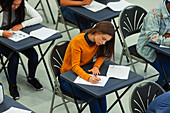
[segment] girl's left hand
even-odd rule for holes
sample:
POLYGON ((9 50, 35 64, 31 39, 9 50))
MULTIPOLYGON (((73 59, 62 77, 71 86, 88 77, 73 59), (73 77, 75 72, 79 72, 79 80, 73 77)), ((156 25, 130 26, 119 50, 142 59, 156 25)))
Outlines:
POLYGON ((17 24, 19 25, 15 25, 12 29, 12 31, 17 31, 23 28, 23 25, 21 24, 17 24))
POLYGON ((93 75, 99 75, 100 73, 99 69, 97 68, 99 67, 94 66, 96 67, 91 68, 93 69, 88 70, 88 72, 92 72, 93 75))

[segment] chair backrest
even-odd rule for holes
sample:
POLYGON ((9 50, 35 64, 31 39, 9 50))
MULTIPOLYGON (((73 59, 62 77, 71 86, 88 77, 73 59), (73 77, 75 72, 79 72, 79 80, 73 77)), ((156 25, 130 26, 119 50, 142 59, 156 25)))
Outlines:
POLYGON ((57 43, 53 48, 50 55, 50 60, 49 58, 50 62, 49 60, 50 64, 50 66, 53 74, 55 78, 60 75, 60 71, 63 60, 65 53, 67 47, 69 43, 69 41, 60 41, 62 42, 57 43))
POLYGON ((145 16, 147 13, 147 11, 139 6, 133 5, 129 6, 128 6, 122 11, 121 12, 119 18, 119 25, 120 31, 122 35, 122 38, 126 38, 126 37, 136 33, 140 32, 140 28, 141 29, 143 24, 143 20, 145 16))
POLYGON ((158 96, 164 93, 165 92, 163 88, 156 83, 152 82, 145 82, 140 84, 133 90, 130 100, 130 107, 131 113, 146 113, 146 111, 150 103, 158 96))

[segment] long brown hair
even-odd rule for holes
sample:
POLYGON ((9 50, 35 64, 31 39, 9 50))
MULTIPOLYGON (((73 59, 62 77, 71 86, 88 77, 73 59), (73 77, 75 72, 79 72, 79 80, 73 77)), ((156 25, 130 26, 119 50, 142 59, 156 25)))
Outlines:
POLYGON ((94 26, 95 27, 82 31, 84 32, 88 32, 90 34, 100 33, 103 34, 107 34, 113 37, 108 41, 104 44, 106 45, 100 45, 97 51, 97 57, 99 57, 103 56, 109 59, 110 60, 113 55, 113 62, 114 60, 114 53, 115 37, 115 32, 114 27, 112 23, 107 21, 103 21, 98 23, 94 26))

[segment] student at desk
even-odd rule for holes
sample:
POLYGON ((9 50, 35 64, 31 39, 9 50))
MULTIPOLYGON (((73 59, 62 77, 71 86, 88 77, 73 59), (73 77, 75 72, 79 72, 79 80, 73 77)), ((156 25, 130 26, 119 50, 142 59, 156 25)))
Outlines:
MULTIPOLYGON (((27 26, 30 26, 42 22, 42 18, 41 17, 37 12, 37 11, 32 8, 25 0, 0 0, 0 36, 6 37, 7 38, 14 34, 13 33, 5 30, 12 28, 13 31, 16 31, 21 29, 27 26), (27 15, 31 17, 31 19, 27 20, 25 20, 25 16, 27 15)), ((38 63, 38 55, 35 49, 33 47, 22 51, 20 52, 23 54, 28 58, 28 66, 29 76, 27 79, 27 83, 37 90, 42 90, 43 88, 43 87, 35 77, 35 74, 38 63)), ((17 88, 17 84, 16 80, 18 67, 19 60, 19 56, 17 52, 14 52, 9 61, 7 69, 8 69, 9 81, 10 82, 9 86, 9 90, 10 94, 13 98, 14 100, 19 99, 19 93, 17 88)), ((9 55, 13 50, 1 44, 0 45, 0 54, 2 54, 7 57, 9 56, 9 55)))
MULTIPOLYGON (((170 0, 164 0, 163 3, 160 4, 149 12, 146 16, 144 20, 143 26, 141 30, 141 33, 139 37, 137 47, 137 51, 141 56, 145 58, 147 62, 155 68, 160 74, 160 75, 157 81, 156 82, 162 86, 167 92, 168 90, 169 92, 170 88, 168 84, 166 84, 164 76, 156 54, 155 50, 147 45, 147 43, 151 42, 167 46, 170 46, 170 0)), ((169 82, 170 80, 170 57, 167 56, 163 54, 159 53, 159 56, 163 66, 168 79, 169 82)))
MULTIPOLYGON (((66 7, 67 6, 75 6, 90 5, 92 1, 93 0, 74 0, 76 1, 72 0, 58 0, 58 1, 61 6, 61 10, 63 15, 65 19, 65 20, 69 21, 75 24, 77 24, 77 21, 75 16, 73 12, 66 7)), ((91 26, 92 22, 86 18, 83 17, 79 15, 78 14, 77 18, 79 22, 80 26, 80 28, 82 31, 86 29, 89 29, 91 26)))
MULTIPOLYGON (((96 53, 96 58, 97 58, 93 66, 93 68, 88 70, 88 71, 94 75, 99 75, 100 73, 99 69, 103 62, 105 58, 105 57, 109 59, 113 56, 113 60, 114 58, 114 51, 115 35, 115 31, 113 26, 112 23, 106 21, 102 21, 102 22, 97 23, 95 27, 86 30, 81 33, 73 38, 70 42, 68 46, 66 51, 60 73, 63 73, 72 69, 76 74, 87 81, 88 81, 94 84, 98 83, 101 79, 98 77, 92 76, 85 72, 80 66, 84 65, 88 63, 92 62, 95 55, 96 53)), ((106 113, 106 98, 105 96, 101 98, 94 98, 89 104, 91 113, 106 113)), ((78 88, 72 85, 75 95, 76 96, 81 99, 85 101, 88 101, 92 96, 78 88)), ((59 79, 60 83, 60 87, 64 90, 70 93, 71 93, 71 91, 67 82, 61 79, 59 79)))

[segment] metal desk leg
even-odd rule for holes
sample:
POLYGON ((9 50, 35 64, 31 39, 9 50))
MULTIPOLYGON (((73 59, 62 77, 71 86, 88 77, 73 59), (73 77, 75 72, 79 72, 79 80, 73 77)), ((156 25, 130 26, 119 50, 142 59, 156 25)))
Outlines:
POLYGON ((117 91, 115 91, 115 93, 119 102, 120 107, 122 111, 122 113, 126 113, 125 112, 123 108, 123 106, 120 99, 117 91))

